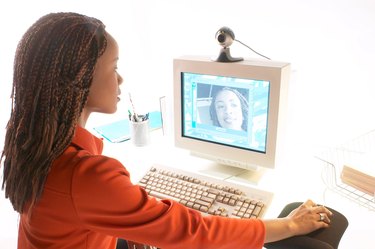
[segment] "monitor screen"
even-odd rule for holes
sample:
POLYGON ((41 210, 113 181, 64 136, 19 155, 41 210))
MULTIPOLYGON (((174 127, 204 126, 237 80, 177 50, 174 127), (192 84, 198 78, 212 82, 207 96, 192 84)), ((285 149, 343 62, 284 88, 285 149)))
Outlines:
POLYGON ((175 118, 174 137, 176 146, 191 151, 193 155, 197 155, 217 162, 221 164, 229 165, 247 169, 256 169, 257 167, 274 168, 278 145, 281 139, 285 116, 287 93, 287 88, 290 72, 290 64, 268 60, 248 60, 227 63, 212 61, 211 58, 185 56, 174 60, 174 114, 175 118))
POLYGON ((182 92, 182 124, 183 128, 182 133, 183 136, 204 141, 221 144, 247 150, 252 150, 262 153, 266 153, 267 125, 267 119, 269 98, 270 82, 265 80, 248 79, 215 75, 200 74, 188 72, 182 72, 181 76, 182 92))

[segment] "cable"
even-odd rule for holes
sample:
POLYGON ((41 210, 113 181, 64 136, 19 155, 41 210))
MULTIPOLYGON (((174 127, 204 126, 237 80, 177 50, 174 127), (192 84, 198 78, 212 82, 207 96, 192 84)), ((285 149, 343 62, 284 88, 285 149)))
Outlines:
POLYGON ((272 60, 270 58, 261 54, 257 52, 247 45, 240 41, 236 39, 233 40, 236 41, 241 44, 243 45, 255 53, 269 60, 272 60))

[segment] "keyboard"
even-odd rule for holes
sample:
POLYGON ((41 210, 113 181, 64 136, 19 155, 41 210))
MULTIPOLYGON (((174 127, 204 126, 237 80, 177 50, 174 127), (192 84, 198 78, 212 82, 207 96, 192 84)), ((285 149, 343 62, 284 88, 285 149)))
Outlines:
POLYGON ((257 218, 262 218, 270 204, 273 197, 273 193, 239 184, 235 184, 221 180, 215 178, 161 165, 153 165, 140 180, 138 184, 145 189, 148 194, 158 199, 168 199, 176 201, 187 207, 197 210, 206 215, 213 215, 238 218, 242 219, 257 218))

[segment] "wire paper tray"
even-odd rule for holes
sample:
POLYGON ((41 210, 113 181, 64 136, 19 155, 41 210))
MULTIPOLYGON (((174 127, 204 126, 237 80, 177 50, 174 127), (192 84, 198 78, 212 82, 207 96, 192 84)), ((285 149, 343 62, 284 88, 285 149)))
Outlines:
MULTIPOLYGON (((375 155, 375 130, 371 131, 335 148, 329 148, 315 157, 323 164, 322 179, 326 186, 331 190, 347 198, 372 211, 375 211, 375 193, 372 195, 359 190, 342 182, 340 176, 344 163, 353 160, 351 159, 361 157, 370 153, 375 155)), ((370 166, 375 168, 375 164, 370 166)))

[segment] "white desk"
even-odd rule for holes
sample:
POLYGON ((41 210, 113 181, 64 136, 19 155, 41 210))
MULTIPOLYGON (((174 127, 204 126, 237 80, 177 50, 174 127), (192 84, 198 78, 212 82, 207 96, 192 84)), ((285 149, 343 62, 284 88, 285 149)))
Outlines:
MULTIPOLYGON (((300 145, 289 145, 285 155, 274 170, 268 170, 256 187, 273 192, 274 196, 273 200, 264 218, 276 218, 284 206, 288 203, 296 201, 305 201, 308 197, 318 203, 328 206, 337 210, 344 214, 349 219, 349 225, 340 243, 340 249, 371 249, 375 244, 375 229, 372 224, 375 224, 375 212, 367 209, 327 189, 321 178, 322 168, 322 164, 315 158, 310 149, 305 148, 300 145)), ((114 157, 121 161, 130 173, 133 182, 137 182, 149 168, 156 163, 204 174, 207 170, 212 171, 212 167, 218 167, 220 174, 215 176, 224 178, 242 171, 242 169, 228 168, 226 170, 207 160, 190 156, 188 152, 174 147, 171 137, 163 137, 160 129, 152 132, 150 145, 143 147, 136 147, 132 145, 131 141, 116 144, 105 142, 105 146, 104 153, 114 157)), ((244 180, 240 182, 244 185, 244 180)))

